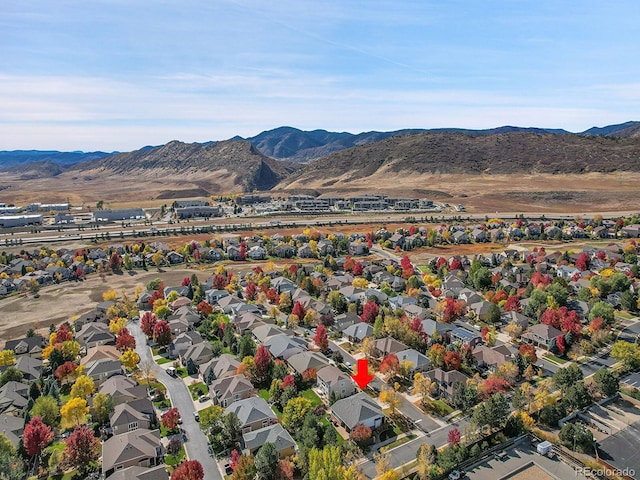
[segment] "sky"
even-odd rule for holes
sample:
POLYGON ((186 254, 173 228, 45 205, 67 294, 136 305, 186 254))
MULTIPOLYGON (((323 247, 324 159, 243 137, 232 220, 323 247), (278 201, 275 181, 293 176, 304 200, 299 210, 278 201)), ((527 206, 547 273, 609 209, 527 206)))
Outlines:
POLYGON ((640 1, 574 0, 414 0, 314 0, 172 0, 2 0, 0 10, 0 150, 30 149, 128 151, 173 140, 196 142, 251 136, 279 126, 352 132, 385 131, 407 128, 490 128, 505 125, 563 128, 576 133, 592 127, 640 120, 640 62, 638 56, 640 33, 640 1))

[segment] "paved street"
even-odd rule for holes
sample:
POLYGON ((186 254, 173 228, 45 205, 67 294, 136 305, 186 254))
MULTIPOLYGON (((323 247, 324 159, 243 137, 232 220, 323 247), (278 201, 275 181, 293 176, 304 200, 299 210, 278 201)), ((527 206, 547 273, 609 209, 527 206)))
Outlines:
POLYGON ((398 409, 404 416, 412 421, 416 424, 417 429, 427 433, 437 430, 443 426, 437 422, 430 416, 426 414, 420 409, 403 396, 402 397, 402 402, 398 409))
POLYGON ((202 464, 205 472, 205 480, 222 480, 223 477, 214 459, 208 455, 208 442, 206 437, 195 420, 193 414, 195 410, 190 393, 182 379, 169 376, 164 369, 156 364, 153 360, 151 351, 146 342, 146 338, 138 323, 130 321, 127 327, 136 340, 136 351, 140 355, 141 363, 148 361, 153 363, 156 378, 165 385, 173 406, 177 407, 183 420, 182 426, 187 438, 185 445, 188 459, 197 460, 202 464))
MULTIPOLYGON (((455 428, 462 432, 468 427, 469 423, 467 419, 461 419, 457 421, 440 428, 424 436, 420 436, 413 440, 399 446, 393 449, 388 452, 390 464, 392 468, 398 468, 415 460, 418 450, 422 444, 431 444, 437 447, 443 446, 447 444, 449 431, 455 428)), ((367 460, 357 466, 364 473, 367 478, 374 478, 376 475, 375 463, 372 459, 373 455, 369 455, 367 460)))

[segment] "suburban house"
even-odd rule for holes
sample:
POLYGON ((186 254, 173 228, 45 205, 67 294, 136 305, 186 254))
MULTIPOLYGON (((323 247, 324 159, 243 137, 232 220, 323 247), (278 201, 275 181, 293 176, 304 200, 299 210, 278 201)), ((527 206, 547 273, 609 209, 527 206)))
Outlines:
POLYGON ((168 347, 168 356, 171 358, 178 358, 185 354, 185 353, 191 346, 205 342, 199 332, 195 331, 186 331, 177 335, 168 347))
POLYGON ((277 422, 277 417, 265 400, 259 397, 252 397, 234 402, 225 409, 225 414, 234 413, 238 416, 243 433, 251 432, 270 425, 277 422))
POLYGON ((334 321, 333 328, 338 331, 342 332, 349 327, 356 324, 361 323, 360 317, 356 314, 352 312, 347 312, 334 317, 334 321))
POLYGON ((212 359, 204 364, 199 365, 200 373, 205 383, 209 384, 214 380, 228 376, 235 375, 237 370, 241 363, 240 361, 230 354, 223 354, 218 357, 212 359))
POLYGON ((306 341, 298 337, 291 337, 285 334, 279 334, 267 338, 263 343, 271 354, 273 358, 287 360, 292 356, 303 351, 307 350, 307 345, 306 341))
POLYGON ((472 354, 477 366, 481 369, 484 369, 493 372, 499 367, 513 358, 513 354, 506 345, 502 345, 494 347, 488 347, 484 345, 479 345, 473 350, 472 354))
POLYGON ((472 348, 482 342, 482 336, 477 332, 465 329, 461 327, 457 327, 449 332, 451 342, 461 342, 462 345, 470 346, 472 348))
POLYGON ((25 423, 23 418, 12 415, 4 414, 0 414, 0 433, 4 434, 10 442, 16 449, 20 446, 25 423))
POLYGON ((373 336, 373 327, 369 324, 364 322, 360 322, 352 325, 348 327, 343 331, 343 335, 348 338, 351 343, 358 343, 362 342, 365 338, 373 336))
POLYGON ((109 325, 99 322, 92 322, 84 325, 79 332, 76 332, 76 340, 79 344, 87 349, 97 346, 115 343, 115 335, 109 331, 109 325))
POLYGON ((124 375, 124 370, 120 361, 111 359, 102 359, 89 362, 84 366, 86 367, 85 374, 93 379, 97 389, 103 382, 114 375, 124 375))
POLYGON ((331 414, 334 421, 343 426, 350 432, 357 424, 362 424, 374 429, 381 427, 385 421, 385 417, 380 406, 377 402, 364 392, 361 392, 357 394, 337 401, 331 406, 331 414))
MULTIPOLYGON (((28 402, 29 394, 29 385, 21 382, 9 381, 0 388, 0 412, 7 413, 16 413, 21 416, 28 402)), ((24 427, 24 420, 22 420, 23 425, 24 427)))
POLYGON ((215 380, 211 383, 209 388, 210 396, 214 403, 224 408, 236 401, 248 398, 254 393, 254 387, 245 375, 228 376, 215 380))
POLYGON ((348 397, 356 393, 356 387, 350 375, 347 374, 338 368, 332 365, 329 365, 317 370, 317 384, 320 394, 327 399, 330 399, 332 395, 337 399, 348 397))
POLYGON ((155 421, 155 411, 152 402, 146 398, 142 398, 132 402, 119 404, 114 409, 110 417, 110 423, 114 436, 139 429, 151 429, 155 421))
POLYGON ((153 430, 140 429, 117 435, 110 438, 103 443, 102 454, 102 472, 106 478, 117 470, 133 466, 149 467, 157 465, 163 462, 164 455, 164 451, 160 441, 160 434, 159 430, 153 430))
POLYGON ((42 350, 45 343, 44 338, 38 334, 31 337, 26 337, 19 339, 7 341, 4 348, 8 350, 12 350, 16 356, 27 355, 31 357, 38 358, 42 358, 42 350))
POLYGON ((397 352, 396 355, 399 362, 407 361, 411 362, 412 366, 409 376, 411 379, 418 372, 425 372, 432 368, 428 357, 414 349, 407 349, 397 352))
POLYGON ((117 350, 116 346, 110 345, 99 345, 101 346, 92 347, 88 349, 86 355, 80 359, 80 365, 85 365, 92 361, 106 359, 118 360, 121 356, 121 352, 117 350))
POLYGON ((436 368, 425 373, 431 380, 436 383, 438 395, 446 399, 451 399, 453 394, 454 388, 456 384, 461 383, 466 384, 468 377, 457 370, 445 371, 440 368, 436 368))
POLYGON ((136 381, 132 378, 124 375, 116 375, 104 381, 100 387, 99 391, 109 395, 113 398, 115 404, 118 405, 124 403, 132 402, 136 400, 145 398, 147 394, 147 388, 143 385, 138 385, 136 381))
POLYGON ((153 467, 148 467, 134 466, 118 470, 110 476, 110 480, 169 480, 169 475, 164 464, 153 467))
POLYGON ((422 331, 431 338, 435 336, 438 337, 443 337, 448 336, 449 332, 455 328, 448 324, 439 322, 429 318, 422 320, 422 331))
POLYGON ((374 341, 375 352, 375 356, 379 357, 383 357, 392 353, 396 353, 403 350, 407 350, 408 346, 400 342, 392 337, 388 336, 374 341))
POLYGON ((190 359, 197 365, 200 365, 207 362, 213 358, 213 354, 210 342, 203 342, 192 345, 186 349, 184 353, 181 357, 182 364, 186 366, 190 359))
POLYGON ((287 359, 287 362, 295 372, 302 374, 305 371, 311 368, 315 369, 316 371, 328 365, 329 363, 328 359, 323 355, 317 352, 305 351, 293 355, 287 359))
POLYGON ((521 336, 522 340, 536 345, 548 349, 556 338, 562 334, 562 332, 552 326, 540 323, 529 327, 528 331, 521 336))
POLYGON ((14 366, 18 370, 23 374, 23 381, 32 381, 40 378, 42 370, 43 363, 41 359, 30 357, 26 355, 17 356, 17 360, 14 366))
POLYGON ((243 433, 243 438, 245 449, 245 454, 255 455, 263 444, 267 443, 273 443, 281 459, 294 455, 296 451, 296 443, 288 432, 284 429, 280 423, 275 424, 264 427, 254 431, 243 433))

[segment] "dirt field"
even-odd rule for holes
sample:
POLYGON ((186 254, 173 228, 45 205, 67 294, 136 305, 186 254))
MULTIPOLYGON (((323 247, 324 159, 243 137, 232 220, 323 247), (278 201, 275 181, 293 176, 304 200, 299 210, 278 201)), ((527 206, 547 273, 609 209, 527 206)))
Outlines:
POLYGON ((119 292, 124 288, 131 294, 137 285, 144 285, 150 280, 158 277, 164 279, 166 286, 180 284, 183 278, 197 272, 200 280, 205 280, 208 273, 185 268, 173 268, 159 272, 155 269, 151 269, 147 272, 138 272, 134 275, 125 274, 121 275, 108 275, 101 279, 97 274, 93 274, 84 281, 76 283, 72 282, 67 282, 57 285, 49 286, 41 289, 39 298, 34 298, 30 295, 15 296, 0 300, 0 338, 4 341, 24 335, 29 328, 40 329, 47 329, 51 323, 58 324, 93 309, 97 303, 102 301, 102 295, 105 291, 114 289, 119 292))

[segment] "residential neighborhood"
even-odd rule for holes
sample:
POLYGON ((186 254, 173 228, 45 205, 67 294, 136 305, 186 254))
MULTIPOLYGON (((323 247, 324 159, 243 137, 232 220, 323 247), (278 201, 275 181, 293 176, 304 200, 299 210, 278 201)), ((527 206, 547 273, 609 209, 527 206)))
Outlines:
POLYGON ((177 479, 191 469, 201 469, 203 478, 279 478, 317 478, 325 460, 340 478, 483 478, 481 471, 495 458, 516 470, 534 468, 583 475, 586 469, 620 472, 619 478, 640 467, 623 446, 640 428, 639 356, 638 247, 624 221, 535 222, 489 219, 481 225, 434 225, 346 234, 307 229, 290 235, 229 235, 176 243, 133 241, 73 250, 2 252, 2 287, 7 298, 38 294, 41 287, 82 280, 88 274, 103 275, 108 289, 110 276, 155 268, 158 277, 130 292, 106 289, 101 299, 64 323, 7 340, 0 352, 0 431, 7 441, 2 465, 14 465, 17 478, 74 475, 85 478, 177 479), (466 242, 477 245, 494 238, 511 238, 501 251, 456 254, 456 247, 466 242), (195 268, 177 284, 165 284, 164 269, 187 264, 195 268), (449 256, 436 254, 414 263, 410 256, 444 243, 451 247, 449 256), (583 242, 606 223, 610 241, 583 242), (516 450, 534 459, 521 465, 508 453, 516 450), (553 446, 538 463, 536 457, 544 441, 553 446), (368 378, 363 387, 356 379, 360 374, 368 378))

